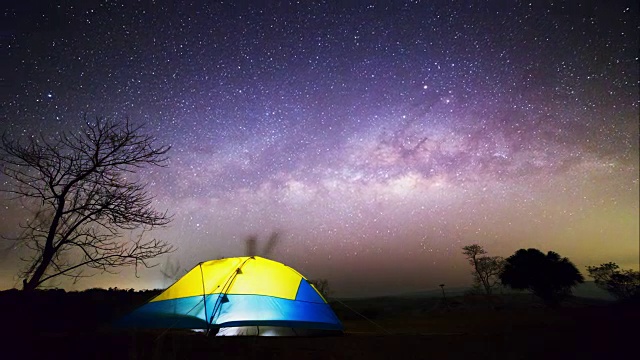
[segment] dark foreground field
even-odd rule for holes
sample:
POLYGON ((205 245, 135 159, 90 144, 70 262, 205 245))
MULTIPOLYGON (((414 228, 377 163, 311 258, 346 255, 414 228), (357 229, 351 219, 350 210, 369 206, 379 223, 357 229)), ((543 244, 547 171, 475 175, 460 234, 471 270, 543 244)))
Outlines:
POLYGON ((108 323, 148 299, 152 293, 112 292, 96 290, 92 293, 52 293, 24 298, 16 292, 0 292, 0 310, 3 318, 0 359, 166 359, 205 358, 236 359, 519 359, 615 359, 636 352, 640 312, 637 306, 614 304, 575 298, 555 309, 545 308, 527 295, 504 295, 487 299, 476 296, 455 297, 446 303, 437 298, 385 298, 350 300, 332 304, 345 326, 345 335, 337 337, 206 337, 201 334, 183 331, 129 331, 114 329, 108 323))

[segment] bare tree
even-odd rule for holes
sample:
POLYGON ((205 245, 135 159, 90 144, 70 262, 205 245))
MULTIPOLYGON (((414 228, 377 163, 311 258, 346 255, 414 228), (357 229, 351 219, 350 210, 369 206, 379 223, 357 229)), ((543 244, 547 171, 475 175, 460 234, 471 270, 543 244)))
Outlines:
POLYGON ((499 256, 480 256, 487 253, 482 246, 475 244, 462 247, 464 254, 474 269, 473 271, 474 283, 482 287, 487 295, 491 295, 493 288, 500 285, 500 281, 499 276, 503 269, 505 262, 503 258, 499 256))
POLYGON ((445 304, 447 300, 446 297, 444 287, 445 289, 445 284, 440 284, 439 286, 441 287, 443 299, 445 302, 445 304))
POLYGON ((621 301, 633 301, 640 302, 640 271, 635 271, 631 269, 621 269, 616 263, 610 262, 595 266, 587 266, 588 275, 594 279, 596 285, 602 289, 607 291, 616 298, 621 301))
POLYGON ((153 198, 148 193, 143 182, 136 178, 136 171, 146 166, 165 166, 169 147, 157 145, 154 137, 142 133, 142 126, 132 126, 129 121, 119 122, 98 118, 78 131, 67 131, 51 135, 40 134, 25 141, 13 140, 4 133, 0 147, 4 175, 10 179, 11 185, 1 191, 11 194, 36 216, 20 225, 23 230, 21 235, 14 239, 30 249, 28 257, 21 259, 27 263, 19 275, 23 280, 23 289, 29 292, 54 277, 65 276, 75 278, 94 275, 95 271, 83 273, 87 268, 112 273, 122 266, 151 267, 149 260, 174 250, 166 241, 145 238, 145 231, 168 224, 172 218, 165 212, 158 212, 151 206, 153 198), (123 231, 130 231, 130 239, 124 238, 123 231))

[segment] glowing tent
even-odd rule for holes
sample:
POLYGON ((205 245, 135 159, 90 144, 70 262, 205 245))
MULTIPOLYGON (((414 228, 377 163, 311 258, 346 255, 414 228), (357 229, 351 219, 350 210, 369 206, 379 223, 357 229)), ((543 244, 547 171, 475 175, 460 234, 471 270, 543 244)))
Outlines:
POLYGON ((342 331, 342 325, 326 301, 306 278, 295 270, 281 263, 257 256, 220 259, 200 263, 162 293, 124 318, 120 323, 128 327, 151 328, 174 328, 211 330, 219 335, 307 335, 320 331, 342 331))

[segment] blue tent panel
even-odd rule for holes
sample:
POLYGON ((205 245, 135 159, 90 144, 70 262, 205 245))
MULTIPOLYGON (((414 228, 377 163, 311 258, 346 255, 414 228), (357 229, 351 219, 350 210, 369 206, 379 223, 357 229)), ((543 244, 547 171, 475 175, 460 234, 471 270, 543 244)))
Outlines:
MULTIPOLYGON (((280 326, 332 330, 342 330, 342 325, 328 304, 324 303, 285 299, 261 295, 224 295, 227 301, 220 301, 220 294, 206 296, 206 308, 209 318, 215 309, 215 315, 211 326, 250 326, 254 325, 263 326, 280 326)), ((123 319, 119 324, 128 327, 151 328, 168 328, 207 329, 207 324, 204 312, 205 308, 202 296, 187 297, 147 303, 123 319)), ((311 290, 316 291, 307 284, 311 290)))
POLYGON ((342 325, 328 304, 284 299, 275 297, 259 295, 227 295, 229 302, 222 304, 214 319, 214 324, 225 326, 270 325, 276 326, 299 327, 333 330, 342 330, 342 325))
MULTIPOLYGON (((167 328, 190 329, 207 329, 203 296, 193 296, 191 297, 181 298, 164 301, 150 302, 137 309, 133 312, 120 320, 117 325, 128 327, 147 328, 167 328)), ((220 294, 207 296, 207 312, 210 314, 220 294)))
POLYGON ((306 279, 302 278, 300 283, 296 297, 296 300, 301 301, 311 302, 324 304, 325 302, 315 289, 310 285, 306 279))

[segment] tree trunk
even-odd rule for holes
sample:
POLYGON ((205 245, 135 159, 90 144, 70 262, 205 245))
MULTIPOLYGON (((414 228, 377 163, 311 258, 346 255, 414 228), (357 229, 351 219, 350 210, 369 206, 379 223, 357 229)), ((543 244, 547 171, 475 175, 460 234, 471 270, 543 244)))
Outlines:
POLYGON ((473 260, 474 268, 477 275, 477 278, 484 289, 486 294, 489 295, 491 294, 491 290, 487 282, 484 277, 483 277, 481 272, 478 268, 478 262, 476 258, 476 257, 475 253, 472 258, 473 260))
POLYGON ((55 236, 59 222, 63 214, 63 211, 65 204, 64 196, 60 196, 56 211, 51 223, 45 245, 40 262, 36 269, 28 280, 23 280, 23 291, 27 292, 35 290, 40 285, 40 281, 56 252, 56 250, 53 245, 55 236))
POLYGON ((50 251, 47 251, 49 247, 46 247, 43 255, 42 260, 32 275, 29 280, 25 279, 23 281, 23 291, 28 292, 35 290, 40 284, 40 280, 44 274, 50 262, 53 257, 54 251, 52 247, 50 251))

